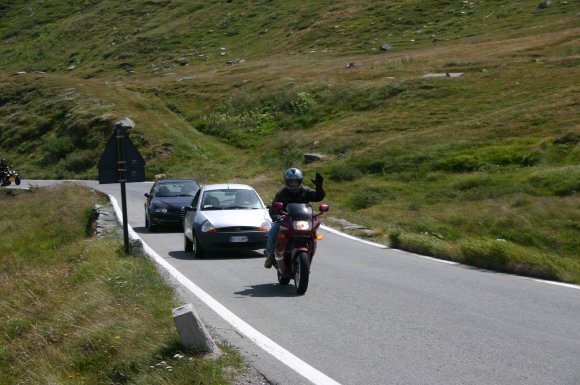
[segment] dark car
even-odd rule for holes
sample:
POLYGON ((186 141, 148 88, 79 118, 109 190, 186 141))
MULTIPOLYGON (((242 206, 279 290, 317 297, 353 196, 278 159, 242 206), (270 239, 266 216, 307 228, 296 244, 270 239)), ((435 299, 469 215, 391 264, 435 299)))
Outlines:
POLYGON ((239 184, 215 184, 203 186, 196 195, 190 206, 184 208, 187 212, 184 222, 184 251, 194 251, 197 258, 205 257, 205 251, 246 250, 257 250, 265 247, 267 233, 271 226, 271 221, 268 211, 258 193, 251 186, 239 184))
POLYGON ((144 194, 147 199, 144 204, 145 212, 145 226, 152 232, 161 226, 182 225, 186 213, 180 208, 190 205, 193 198, 200 188, 198 182, 192 179, 166 179, 156 181, 153 185, 149 193, 144 194))

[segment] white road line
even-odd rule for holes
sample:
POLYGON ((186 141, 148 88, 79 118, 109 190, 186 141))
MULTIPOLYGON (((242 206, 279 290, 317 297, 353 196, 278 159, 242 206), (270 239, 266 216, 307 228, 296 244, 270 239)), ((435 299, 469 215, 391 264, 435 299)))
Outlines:
MULTIPOLYGON (((452 265, 464 265, 462 263, 417 254, 399 249, 394 249, 382 244, 369 241, 344 233, 321 224, 322 228, 327 231, 347 238, 362 243, 385 249, 390 249, 390 251, 396 252, 432 261, 452 265)), ((512 274, 482 269, 497 274, 507 275, 516 278, 534 281, 547 284, 580 290, 580 286, 578 285, 571 284, 534 278, 512 274)))
POLYGON ((321 228, 327 231, 344 237, 353 240, 366 244, 377 247, 382 248, 389 248, 388 246, 370 241, 365 240, 351 235, 337 230, 321 224, 321 228))
MULTIPOLYGON (((144 251, 158 264, 167 270, 170 274, 233 327, 248 338, 265 351, 296 372, 316 385, 341 385, 339 383, 300 359, 248 324, 196 285, 158 254, 140 238, 130 225, 128 225, 130 238, 135 239, 140 239, 143 243, 144 251)), ((109 195, 119 222, 122 222, 122 213, 115 198, 111 195, 109 195)))

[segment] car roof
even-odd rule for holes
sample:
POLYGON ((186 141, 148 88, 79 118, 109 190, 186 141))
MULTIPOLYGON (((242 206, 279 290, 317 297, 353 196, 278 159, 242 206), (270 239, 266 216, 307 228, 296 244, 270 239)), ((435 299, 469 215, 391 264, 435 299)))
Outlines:
POLYGON ((198 183, 196 180, 192 179, 162 179, 157 181, 155 181, 159 184, 169 183, 182 182, 191 182, 198 183))
POLYGON ((233 189, 237 189, 254 190, 251 186, 243 184, 227 183, 223 183, 225 184, 211 184, 203 186, 204 191, 213 190, 233 189))

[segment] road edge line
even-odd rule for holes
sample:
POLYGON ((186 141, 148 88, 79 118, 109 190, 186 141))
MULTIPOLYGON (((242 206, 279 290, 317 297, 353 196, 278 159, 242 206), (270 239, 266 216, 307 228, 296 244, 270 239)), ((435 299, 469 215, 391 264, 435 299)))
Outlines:
MULTIPOLYGON (((266 352, 311 382, 316 385, 341 385, 341 384, 324 374, 279 345, 275 342, 244 321, 200 288, 159 255, 134 231, 132 227, 128 224, 129 235, 131 239, 139 239, 143 244, 143 248, 146 254, 154 260, 158 265, 162 267, 178 281, 229 324, 266 352)), ((115 197, 108 194, 116 214, 118 220, 122 225, 122 213, 115 197)))

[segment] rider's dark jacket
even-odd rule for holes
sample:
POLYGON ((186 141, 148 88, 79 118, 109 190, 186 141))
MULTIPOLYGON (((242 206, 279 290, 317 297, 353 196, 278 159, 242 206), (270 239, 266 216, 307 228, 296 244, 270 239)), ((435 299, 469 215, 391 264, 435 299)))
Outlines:
MULTIPOLYGON (((272 202, 280 202, 284 203, 284 210, 288 203, 303 203, 318 202, 323 200, 325 196, 325 192, 322 186, 323 185, 317 186, 315 190, 308 187, 301 185, 299 191, 293 192, 286 187, 282 188, 275 196, 272 202)), ((269 213, 272 218, 279 214, 270 207, 269 213)))

